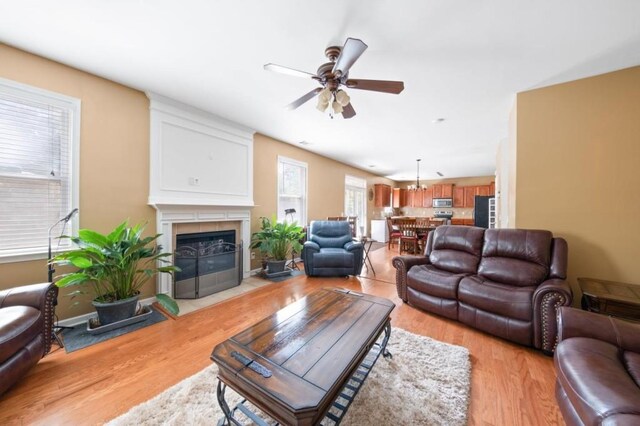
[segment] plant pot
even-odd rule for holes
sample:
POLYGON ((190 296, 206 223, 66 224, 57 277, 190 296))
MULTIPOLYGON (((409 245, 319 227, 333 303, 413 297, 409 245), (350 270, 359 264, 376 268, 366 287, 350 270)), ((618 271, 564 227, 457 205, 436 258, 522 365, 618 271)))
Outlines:
POLYGON ((101 302, 93 301, 92 303, 97 312, 99 321, 101 326, 120 321, 133 317, 135 314, 139 296, 137 296, 113 302, 101 302))
POLYGON ((287 260, 271 260, 267 261, 267 272, 270 274, 274 273, 283 272, 284 271, 287 260))

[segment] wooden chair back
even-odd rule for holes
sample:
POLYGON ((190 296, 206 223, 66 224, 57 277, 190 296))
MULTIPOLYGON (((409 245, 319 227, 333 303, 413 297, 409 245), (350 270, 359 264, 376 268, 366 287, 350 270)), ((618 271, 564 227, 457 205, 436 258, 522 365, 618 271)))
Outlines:
POLYGON ((340 216, 333 216, 331 217, 327 217, 328 222, 329 221, 348 221, 351 229, 353 239, 354 238, 356 237, 357 225, 357 216, 346 216, 348 217, 340 216))

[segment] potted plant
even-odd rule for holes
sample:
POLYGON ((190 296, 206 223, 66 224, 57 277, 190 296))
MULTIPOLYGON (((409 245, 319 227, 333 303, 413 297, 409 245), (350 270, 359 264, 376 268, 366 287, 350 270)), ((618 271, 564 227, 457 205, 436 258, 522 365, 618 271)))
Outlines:
MULTIPOLYGON (((129 318, 135 316, 140 290, 145 282, 158 273, 171 273, 180 269, 171 265, 158 266, 169 262, 166 258, 173 255, 169 253, 162 253, 162 247, 154 243, 161 235, 143 237, 144 226, 139 224, 131 228, 126 220, 107 235, 104 235, 89 229, 83 229, 79 231, 78 237, 62 236, 74 242, 78 248, 58 255, 50 261, 56 265, 71 265, 77 268, 77 271, 61 275, 59 280, 54 283, 60 288, 91 285, 95 297, 92 302, 98 314, 98 318, 101 326, 129 318)), ((179 312, 178 304, 166 294, 156 294, 156 298, 163 308, 175 315, 179 312)), ((72 296, 85 293, 81 288, 71 293, 72 296)))
POLYGON ((303 228, 297 225, 297 222, 276 222, 275 214, 271 220, 265 217, 261 217, 261 230, 253 234, 251 248, 256 248, 260 250, 267 262, 267 270, 269 274, 283 272, 285 269, 285 265, 292 251, 299 252, 302 248, 300 241, 304 236, 303 228))

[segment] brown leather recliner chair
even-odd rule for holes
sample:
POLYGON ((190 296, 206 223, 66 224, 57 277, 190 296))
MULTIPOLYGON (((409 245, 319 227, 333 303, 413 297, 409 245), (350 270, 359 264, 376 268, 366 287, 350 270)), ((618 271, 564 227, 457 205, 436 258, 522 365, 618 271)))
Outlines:
POLYGON ((52 344, 52 331, 54 319, 54 307, 59 289, 54 284, 44 283, 18 287, 6 290, 0 291, 0 395, 2 394, 49 352, 52 344))
POLYGON ((424 256, 398 256, 393 259, 393 264, 396 269, 396 283, 399 297, 411 305, 464 323, 481 330, 521 344, 538 348, 549 354, 553 352, 557 341, 556 311, 558 306, 570 304, 572 299, 571 289, 565 281, 567 261, 567 246, 565 240, 553 237, 551 232, 539 230, 505 229, 491 229, 463 226, 440 226, 429 234, 424 256))
POLYGON ((556 397, 565 421, 569 425, 640 425, 640 324, 630 322, 562 306, 559 310, 559 342, 554 357, 557 377, 556 388, 556 397))

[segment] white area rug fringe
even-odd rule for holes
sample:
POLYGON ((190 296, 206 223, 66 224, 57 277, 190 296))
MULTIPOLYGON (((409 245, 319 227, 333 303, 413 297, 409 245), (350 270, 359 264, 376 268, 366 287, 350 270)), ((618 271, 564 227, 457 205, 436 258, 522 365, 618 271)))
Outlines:
MULTIPOLYGON (((430 338, 416 335, 394 327, 388 347, 394 358, 388 359, 380 357, 341 424, 346 425, 466 425, 469 402, 471 365, 468 350, 462 347, 439 342, 430 338)), ((152 399, 133 408, 126 413, 108 423, 109 426, 137 425, 213 425, 223 416, 216 399, 217 366, 213 364, 200 372, 180 382, 152 399)), ((226 394, 230 407, 238 402, 240 397, 228 388, 226 394)))

